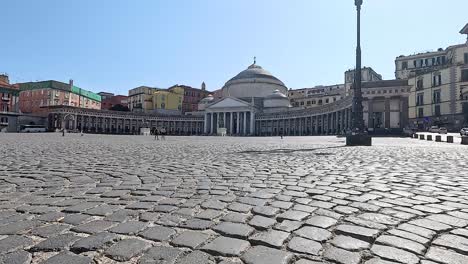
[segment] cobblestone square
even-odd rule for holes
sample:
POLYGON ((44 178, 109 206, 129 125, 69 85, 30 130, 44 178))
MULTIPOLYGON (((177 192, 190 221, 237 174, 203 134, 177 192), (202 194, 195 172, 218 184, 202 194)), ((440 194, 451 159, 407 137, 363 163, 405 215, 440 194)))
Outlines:
POLYGON ((66 134, 51 133, 47 134, 0 134, 0 263, 80 263, 158 263, 287 264, 342 263, 346 264, 437 263, 455 264, 468 263, 468 170, 467 147, 462 145, 403 138, 374 138, 372 147, 344 147, 344 138, 326 137, 247 138, 239 137, 167 137, 165 141, 157 141, 148 136, 119 136, 66 134))

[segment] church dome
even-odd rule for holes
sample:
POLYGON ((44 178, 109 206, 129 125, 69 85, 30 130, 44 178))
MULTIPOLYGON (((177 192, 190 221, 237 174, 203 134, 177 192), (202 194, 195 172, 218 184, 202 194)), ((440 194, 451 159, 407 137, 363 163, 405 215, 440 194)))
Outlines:
POLYGON ((214 98, 213 95, 209 94, 208 96, 200 100, 198 104, 198 111, 202 111, 206 109, 207 105, 208 105, 213 102, 214 102, 214 98))
POLYGON ((289 98, 277 89, 271 94, 264 99, 264 107, 267 108, 286 108, 290 107, 290 105, 289 98))
POLYGON ((287 98, 286 94, 281 93, 278 89, 276 90, 270 95, 265 98, 267 99, 280 99, 287 98))
POLYGON ((223 94, 224 98, 229 96, 239 98, 249 98, 254 97, 259 98, 263 98, 267 97, 277 90, 281 93, 287 93, 287 89, 283 82, 274 76, 269 72, 265 70, 260 66, 254 63, 245 70, 241 72, 227 82, 222 89, 223 94))
POLYGON ((200 99, 200 103, 211 103, 214 99, 213 95, 209 94, 209 95, 201 100, 200 99))
POLYGON ((248 79, 255 78, 259 78, 270 79, 280 83, 284 85, 279 79, 274 76, 269 72, 265 70, 260 66, 255 64, 251 64, 248 68, 229 80, 230 81, 248 79))

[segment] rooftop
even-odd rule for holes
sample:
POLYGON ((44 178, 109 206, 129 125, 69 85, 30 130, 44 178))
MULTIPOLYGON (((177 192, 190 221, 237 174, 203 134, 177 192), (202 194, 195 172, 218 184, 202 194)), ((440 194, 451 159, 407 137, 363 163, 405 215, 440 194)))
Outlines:
POLYGON ((460 33, 463 34, 468 34, 468 23, 461 29, 460 33))

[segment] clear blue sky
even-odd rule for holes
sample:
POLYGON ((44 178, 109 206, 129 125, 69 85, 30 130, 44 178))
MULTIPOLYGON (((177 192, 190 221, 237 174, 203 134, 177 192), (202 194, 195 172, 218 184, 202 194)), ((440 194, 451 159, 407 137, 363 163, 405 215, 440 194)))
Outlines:
MULTIPOLYGON (((355 37, 355 9, 353 0, 139 0, 78 0, 74 1, 54 0, 11 0, 2 2, 2 33, 0 63, 0 72, 7 72, 13 82, 21 82, 53 79, 66 82, 72 78, 77 86, 97 92, 104 91, 126 94, 129 89, 142 85, 166 88, 174 84, 183 84, 199 87, 204 80, 209 91, 219 88, 229 79, 252 63, 253 56, 257 56, 257 63, 277 76, 290 88, 310 87, 315 85, 343 83, 343 71, 354 67, 355 37)), ((362 33, 363 65, 372 67, 386 79, 394 78, 394 58, 402 54, 406 55, 464 42, 465 38, 457 32, 468 22, 468 0, 364 0, 362 15, 362 33)))

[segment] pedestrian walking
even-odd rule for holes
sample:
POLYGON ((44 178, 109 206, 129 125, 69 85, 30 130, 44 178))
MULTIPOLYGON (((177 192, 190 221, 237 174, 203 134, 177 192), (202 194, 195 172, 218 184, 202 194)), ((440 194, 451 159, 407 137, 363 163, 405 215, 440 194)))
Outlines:
POLYGON ((62 131, 62 135, 64 138, 65 134, 65 129, 63 127, 62 131))
POLYGON ((283 138, 283 133, 284 132, 280 131, 280 136, 282 140, 283 138))
POLYGON ((166 129, 163 127, 160 132, 161 134, 161 140, 165 140, 166 129))
POLYGON ((159 140, 159 131, 156 127, 154 130, 155 140, 159 140))

